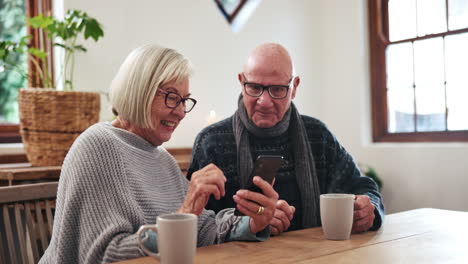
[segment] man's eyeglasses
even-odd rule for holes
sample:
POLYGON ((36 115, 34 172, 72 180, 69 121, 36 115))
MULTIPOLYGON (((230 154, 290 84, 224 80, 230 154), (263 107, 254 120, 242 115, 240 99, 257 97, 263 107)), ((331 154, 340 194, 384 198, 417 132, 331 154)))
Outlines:
POLYGON ((165 94, 165 105, 169 108, 174 109, 178 107, 180 103, 182 103, 184 107, 184 112, 187 113, 191 111, 193 109, 197 102, 195 99, 191 98, 183 98, 178 94, 174 92, 170 92, 162 90, 157 90, 160 92, 165 94))
MULTIPOLYGON (((246 94, 253 97, 260 97, 263 93, 267 89, 269 94, 273 99, 282 99, 286 97, 288 93, 288 91, 294 78, 293 76, 290 81, 289 80, 288 85, 264 85, 256 83, 245 81, 243 83, 246 94)), ((243 73, 242 72, 243 79, 246 80, 246 79, 243 73)))

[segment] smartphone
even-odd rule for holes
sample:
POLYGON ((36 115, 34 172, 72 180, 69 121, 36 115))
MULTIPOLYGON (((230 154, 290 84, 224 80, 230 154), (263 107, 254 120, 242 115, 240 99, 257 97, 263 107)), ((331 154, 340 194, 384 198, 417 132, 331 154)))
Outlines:
MULTIPOLYGON (((250 176, 244 189, 255 192, 262 193, 262 190, 253 183, 253 177, 258 176, 269 183, 272 184, 276 176, 278 170, 283 163, 283 156, 275 155, 259 155, 256 160, 254 164, 254 168, 250 176)), ((245 214, 241 213, 236 207, 234 214, 237 216, 242 216, 245 214)))

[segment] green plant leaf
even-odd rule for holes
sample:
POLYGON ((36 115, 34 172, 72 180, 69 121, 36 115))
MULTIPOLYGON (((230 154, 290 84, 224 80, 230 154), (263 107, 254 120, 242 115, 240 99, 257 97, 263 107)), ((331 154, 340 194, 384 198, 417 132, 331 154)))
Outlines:
POLYGON ((9 41, 0 41, 0 62, 2 62, 2 65, 9 66, 10 66, 9 57, 9 56, 14 50, 16 46, 15 44, 9 41))
POLYGON ((365 175, 371 178, 375 181, 378 186, 379 190, 383 187, 383 183, 379 176, 378 175, 375 169, 371 167, 368 167, 367 172, 366 170, 365 175))
POLYGON ((1 61, 5 60, 4 57, 5 59, 8 55, 8 50, 4 49, 0 44, 0 60, 3 60, 1 61))
POLYGON ((64 86, 65 90, 73 90, 73 83, 69 80, 65 80, 64 82, 64 86))
MULTIPOLYGON (((87 52, 87 49, 82 45, 75 42, 82 37, 86 40, 90 38, 97 40, 104 36, 103 28, 98 21, 90 16, 85 12, 71 9, 67 11, 64 19, 60 20, 53 17, 40 14, 27 20, 29 24, 32 28, 41 28, 47 34, 46 37, 52 41, 53 45, 64 49, 67 57, 62 70, 63 73, 69 73, 69 76, 64 76, 64 88, 73 90, 73 68, 75 51, 87 52)), ((4 64, 8 66, 16 66, 11 60, 12 55, 29 53, 34 56, 37 65, 37 59, 44 59, 49 55, 45 50, 33 48, 29 48, 29 43, 32 36, 28 35, 23 37, 16 43, 8 41, 0 41, 0 64, 4 64)), ((50 79, 50 74, 46 68, 42 72, 32 73, 39 75, 40 79, 46 82, 50 79)), ((46 86, 49 84, 43 84, 46 86)))
POLYGON ((45 58, 46 56, 47 58, 47 53, 41 50, 34 48, 30 48, 29 47, 28 52, 31 54, 41 59, 45 58))
POLYGON ((33 37, 30 35, 25 35, 27 36, 23 36, 20 40, 19 44, 21 45, 19 46, 27 46, 29 42, 29 40, 33 37))
POLYGON ((76 10, 69 10, 66 15, 65 17, 65 21, 64 22, 66 23, 67 27, 66 27, 69 32, 74 32, 74 34, 81 32, 84 26, 86 17, 86 13, 76 10))
POLYGON ((89 19, 88 19, 85 27, 84 38, 87 39, 90 37, 97 41, 99 38, 104 36, 104 33, 102 29, 100 24, 95 19, 91 18, 89 19))
POLYGON ((69 33, 67 32, 65 23, 61 22, 57 22, 53 24, 53 28, 48 29, 50 30, 50 31, 55 33, 55 35, 63 40, 67 40, 69 37, 69 33))
POLYGON ((37 16, 30 18, 27 19, 27 20, 31 27, 36 28, 46 28, 51 24, 54 22, 54 18, 50 16, 48 16, 44 17, 42 14, 38 14, 37 16))

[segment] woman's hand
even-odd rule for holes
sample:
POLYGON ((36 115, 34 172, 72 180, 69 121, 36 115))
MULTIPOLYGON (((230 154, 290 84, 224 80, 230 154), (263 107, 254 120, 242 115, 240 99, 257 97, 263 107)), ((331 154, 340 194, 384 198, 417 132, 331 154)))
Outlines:
POLYGON ((224 185, 226 181, 226 179, 222 171, 218 167, 213 164, 210 164, 199 170, 193 173, 191 179, 189 187, 184 201, 182 205, 177 212, 180 213, 190 213, 200 215, 205 207, 211 194, 218 200, 225 195, 225 189, 224 185))
POLYGON ((262 230, 269 225, 274 215, 276 208, 276 204, 278 200, 278 195, 277 193, 270 184, 256 175, 253 179, 253 183, 257 186, 262 190, 263 194, 246 190, 240 190, 232 197, 237 204, 237 209, 241 212, 250 217, 250 230, 252 233, 256 233, 262 230))

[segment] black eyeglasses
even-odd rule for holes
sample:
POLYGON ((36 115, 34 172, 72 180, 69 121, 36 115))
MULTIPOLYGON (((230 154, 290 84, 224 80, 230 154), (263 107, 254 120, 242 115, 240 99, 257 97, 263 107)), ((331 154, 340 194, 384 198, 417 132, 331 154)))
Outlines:
MULTIPOLYGON (((292 77, 290 81, 289 80, 288 85, 264 85, 256 83, 248 82, 247 81, 243 82, 244 88, 245 91, 247 95, 254 97, 260 97, 263 93, 267 89, 269 94, 273 99, 282 99, 286 97, 291 84, 294 77, 292 77)), ((242 75, 245 81, 246 79, 243 73, 242 74, 242 75)))
POLYGON ((191 98, 183 98, 178 94, 174 92, 170 92, 162 90, 157 90, 160 92, 165 94, 165 103, 168 108, 174 109, 176 108, 182 103, 184 107, 184 112, 187 113, 191 111, 193 109, 197 102, 195 99, 191 98))

